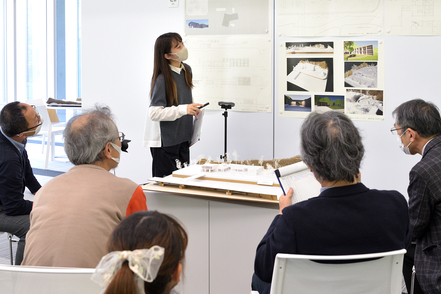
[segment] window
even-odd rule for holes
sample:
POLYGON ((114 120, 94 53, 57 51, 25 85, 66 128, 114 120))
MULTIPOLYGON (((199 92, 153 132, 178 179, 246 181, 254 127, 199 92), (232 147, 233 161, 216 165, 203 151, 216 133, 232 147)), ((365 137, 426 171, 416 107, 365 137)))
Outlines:
POLYGON ((49 97, 62 100, 74 100, 81 96, 80 43, 80 0, 0 0, 0 12, 2 16, 2 21, 0 25, 0 90, 0 103, 4 104, 17 100, 22 101, 34 99, 41 99, 46 101, 49 97))

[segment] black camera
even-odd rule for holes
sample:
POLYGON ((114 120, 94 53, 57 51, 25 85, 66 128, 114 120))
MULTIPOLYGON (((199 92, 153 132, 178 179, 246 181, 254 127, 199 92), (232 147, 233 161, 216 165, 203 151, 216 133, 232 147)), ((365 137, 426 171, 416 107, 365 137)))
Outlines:
POLYGON ((220 101, 222 102, 218 102, 218 105, 222 107, 221 108, 226 110, 229 109, 230 109, 235 106, 235 103, 231 102, 224 102, 220 101))
POLYGON ((129 146, 128 143, 132 141, 131 140, 125 139, 121 142, 121 150, 127 153, 127 150, 129 146))

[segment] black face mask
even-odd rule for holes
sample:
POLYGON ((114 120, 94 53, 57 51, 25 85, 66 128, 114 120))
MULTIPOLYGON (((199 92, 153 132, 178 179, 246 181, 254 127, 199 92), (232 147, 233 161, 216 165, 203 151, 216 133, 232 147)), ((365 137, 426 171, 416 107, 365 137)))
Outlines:
POLYGON ((132 141, 130 140, 124 139, 121 143, 121 151, 122 151, 127 153, 127 150, 129 146, 128 143, 132 141))

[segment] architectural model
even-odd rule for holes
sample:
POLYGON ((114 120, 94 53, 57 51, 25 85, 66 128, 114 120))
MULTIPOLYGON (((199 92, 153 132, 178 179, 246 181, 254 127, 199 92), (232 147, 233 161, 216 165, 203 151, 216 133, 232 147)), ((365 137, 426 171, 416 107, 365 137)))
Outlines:
POLYGON ((377 88, 377 66, 373 64, 369 65, 363 62, 360 66, 353 65, 352 69, 345 73, 345 83, 353 87, 368 88, 377 88))
POLYGON ((294 77, 295 80, 300 74, 303 74, 315 78, 319 79, 326 80, 328 76, 328 69, 327 65, 325 61, 319 62, 310 62, 307 60, 301 60, 297 65, 293 66, 293 70, 296 74, 294 77))
POLYGON ((346 114, 358 114, 379 115, 383 115, 383 101, 378 99, 376 95, 365 94, 361 92, 355 91, 347 91, 346 96, 346 114))
POLYGON ((306 46, 302 46, 304 45, 302 44, 298 45, 292 45, 287 47, 287 54, 319 54, 317 53, 326 54, 331 54, 335 51, 334 50, 331 46, 326 46, 322 44, 318 44, 306 46))

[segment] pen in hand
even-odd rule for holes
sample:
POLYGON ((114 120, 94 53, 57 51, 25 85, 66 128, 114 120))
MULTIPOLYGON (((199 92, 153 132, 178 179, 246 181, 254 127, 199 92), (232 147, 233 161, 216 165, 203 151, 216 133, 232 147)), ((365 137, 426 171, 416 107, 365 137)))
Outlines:
POLYGON ((197 108, 201 109, 210 104, 209 103, 208 101, 207 103, 206 103, 202 106, 200 106, 197 108))

